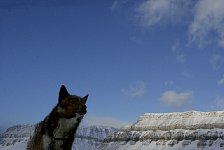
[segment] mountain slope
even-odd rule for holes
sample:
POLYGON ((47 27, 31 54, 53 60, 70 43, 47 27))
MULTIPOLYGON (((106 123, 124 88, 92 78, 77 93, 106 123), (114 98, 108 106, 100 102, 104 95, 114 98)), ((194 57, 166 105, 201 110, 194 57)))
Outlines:
POLYGON ((206 150, 215 150, 224 149, 224 112, 204 112, 190 111, 192 112, 174 113, 147 113, 139 117, 138 121, 130 126, 125 127, 121 129, 117 132, 112 135, 107 137, 101 147, 102 150, 160 150, 197 150, 201 149, 206 150))
POLYGON ((75 140, 73 145, 73 149, 78 150, 97 150, 99 146, 106 137, 112 134, 118 130, 116 129, 111 127, 97 126, 85 126, 87 127, 81 126, 77 131, 75 140))
MULTIPOLYGON (((118 130, 116 129, 111 127, 95 126, 80 126, 77 131, 76 138, 74 142, 73 148, 77 150, 96 150, 97 148, 107 136, 118 130)), ((34 130, 34 125, 17 125, 7 129, 5 133, 0 134, 0 149, 3 150, 25 150, 27 142, 34 130)))

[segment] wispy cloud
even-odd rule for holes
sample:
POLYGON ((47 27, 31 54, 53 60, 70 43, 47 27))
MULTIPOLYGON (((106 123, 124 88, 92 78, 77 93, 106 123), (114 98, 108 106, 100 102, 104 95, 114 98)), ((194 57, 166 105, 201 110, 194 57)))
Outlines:
POLYGON ((186 61, 186 57, 182 50, 180 45, 179 42, 175 42, 175 43, 171 48, 172 52, 176 55, 176 58, 179 63, 184 64, 186 61))
MULTIPOLYGON (((224 47, 224 0, 200 0, 194 1, 196 0, 147 0, 142 2, 137 9, 137 20, 139 21, 141 26, 145 28, 149 28, 154 27, 160 25, 174 24, 179 25, 179 23, 186 25, 188 29, 185 34, 189 36, 189 42, 194 43, 201 47, 207 44, 216 43, 221 47, 224 47)), ((179 58, 181 61, 184 55, 180 55, 179 58)))
POLYGON ((111 8, 112 12, 113 11, 120 8, 130 0, 114 0, 112 5, 111 8))
POLYGON ((224 65, 224 56, 219 54, 213 54, 210 59, 210 63, 214 69, 218 69, 224 65))
POLYGON ((114 118, 110 117, 106 117, 92 116, 86 115, 83 121, 84 126, 85 125, 95 125, 108 126, 118 128, 122 127, 129 124, 128 122, 114 118))
POLYGON ((163 21, 167 20, 167 19, 169 16, 169 1, 165 0, 148 0, 143 2, 138 9, 140 20, 143 26, 147 27, 152 26, 156 24, 161 23, 163 21))
POLYGON ((193 92, 189 91, 190 92, 179 92, 179 93, 175 91, 171 90, 167 91, 165 91, 162 95, 160 99, 161 99, 162 102, 170 106, 177 107, 182 107, 187 104, 189 104, 192 99, 193 95, 193 92))
POLYGON ((213 102, 213 105, 211 107, 212 110, 216 110, 217 112, 217 110, 222 111, 224 110, 224 98, 221 98, 220 97, 216 98, 213 102))
POLYGON ((217 84, 220 85, 224 85, 224 74, 220 80, 218 80, 217 84))
POLYGON ((127 87, 129 88, 123 88, 122 91, 123 94, 128 96, 135 97, 143 96, 145 93, 145 83, 141 81, 137 81, 139 82, 132 83, 127 87))
POLYGON ((188 0, 146 0, 137 8, 138 18, 143 26, 146 27, 151 27, 158 24, 177 23, 184 20, 185 17, 189 16, 190 10, 192 9, 188 9, 191 7, 192 3, 192 1, 188 0))
POLYGON ((224 47, 224 1, 222 0, 199 0, 196 4, 195 8, 194 17, 194 18, 191 24, 190 23, 189 31, 192 41, 199 43, 199 46, 203 45, 209 41, 213 40, 213 39, 222 47, 224 47), (209 35, 213 35, 213 38, 208 39, 209 35))

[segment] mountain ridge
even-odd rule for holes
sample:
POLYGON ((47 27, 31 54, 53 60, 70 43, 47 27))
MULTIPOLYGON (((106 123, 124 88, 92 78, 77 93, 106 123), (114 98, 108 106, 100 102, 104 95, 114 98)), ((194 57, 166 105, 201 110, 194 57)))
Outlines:
POLYGON ((139 117, 139 118, 136 123, 133 124, 132 127, 137 129, 138 128, 145 128, 153 130, 154 129, 166 130, 175 129, 195 129, 202 128, 206 129, 219 128, 224 128, 224 111, 203 112, 197 111, 187 111, 185 112, 162 113, 146 113, 139 117))
POLYGON ((171 150, 197 150, 201 149, 206 150, 215 150, 224 149, 224 111, 212 112, 187 111, 189 112, 159 113, 146 113, 140 116, 137 122, 133 123, 132 125, 121 128, 119 131, 107 137, 102 145, 101 150, 140 150, 164 150, 162 149, 171 150))
MULTIPOLYGON (((90 150, 96 150, 97 148, 107 136, 117 131, 117 129, 112 127, 98 126, 80 126, 77 131, 76 136, 74 143, 73 148, 77 150, 84 150, 83 148, 90 150)), ((4 133, 0 134, 0 149, 3 150, 25 150, 27 142, 34 131, 35 125, 15 125, 13 126, 8 128, 4 133)))

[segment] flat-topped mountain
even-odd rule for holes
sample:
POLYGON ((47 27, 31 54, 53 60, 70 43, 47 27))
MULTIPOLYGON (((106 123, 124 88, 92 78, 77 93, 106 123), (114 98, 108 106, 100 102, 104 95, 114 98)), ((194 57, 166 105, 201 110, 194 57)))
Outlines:
POLYGON ((182 129, 205 129, 220 128, 224 128, 224 111, 209 112, 189 111, 188 112, 176 113, 145 113, 144 115, 140 116, 137 122, 132 125, 132 128, 135 128, 139 130, 141 129, 144 130, 148 129, 155 130, 161 130, 182 129))
POLYGON ((188 111, 190 112, 174 113, 146 113, 138 118, 137 122, 130 125, 122 128, 117 132, 107 137, 101 147, 102 150, 165 150, 163 149, 170 150, 219 150, 224 149, 224 111, 212 112, 208 112, 188 111))

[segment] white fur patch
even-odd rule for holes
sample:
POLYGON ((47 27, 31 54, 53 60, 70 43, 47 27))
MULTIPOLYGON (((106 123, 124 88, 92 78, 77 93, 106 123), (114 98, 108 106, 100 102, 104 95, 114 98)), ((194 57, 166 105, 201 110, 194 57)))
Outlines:
POLYGON ((75 117, 68 119, 64 118, 60 118, 58 122, 58 126, 54 132, 54 137, 57 138, 64 138, 64 137, 66 133, 67 132, 68 132, 73 128, 74 128, 77 123, 79 122, 78 119, 79 118, 83 116, 84 115, 81 115, 77 113, 76 112, 76 117, 75 117))
POLYGON ((42 137, 43 145, 44 150, 48 150, 51 142, 51 138, 47 135, 43 135, 42 137))

